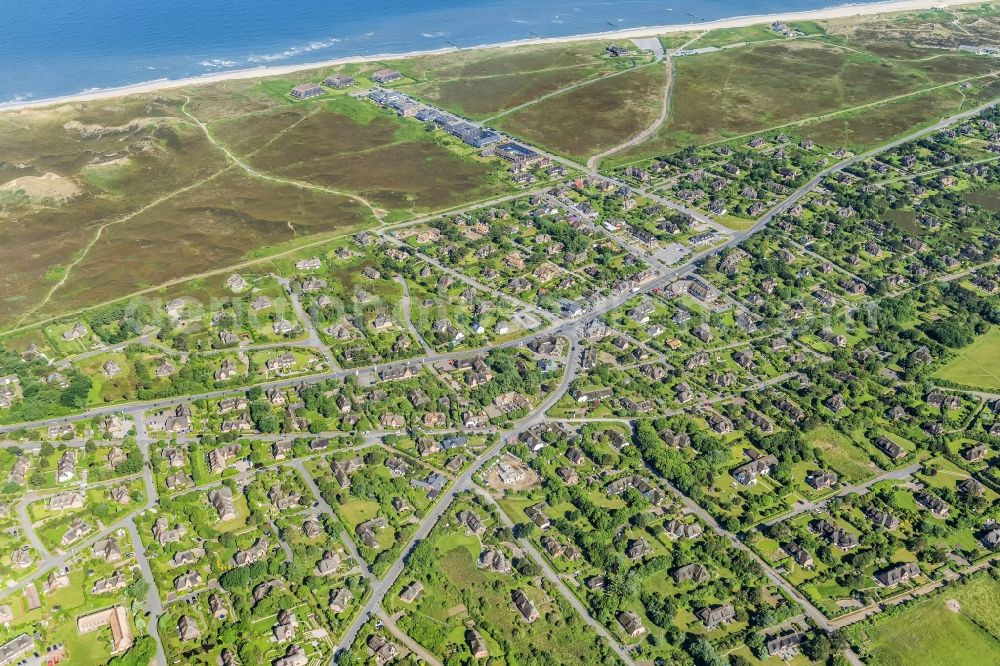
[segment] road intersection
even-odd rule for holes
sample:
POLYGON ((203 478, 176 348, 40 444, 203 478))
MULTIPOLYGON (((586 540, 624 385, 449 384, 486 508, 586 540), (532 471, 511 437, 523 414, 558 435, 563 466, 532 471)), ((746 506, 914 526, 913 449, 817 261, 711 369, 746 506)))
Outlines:
MULTIPOLYGON (((420 522, 401 553, 379 579, 369 572, 347 533, 343 541, 370 581, 371 595, 339 639, 336 654, 352 645, 365 622, 374 616, 382 616, 381 602, 403 571, 409 554, 433 529, 459 494, 469 491, 486 492, 477 486, 475 476, 493 461, 509 443, 530 428, 546 420, 546 413, 563 396, 579 373, 580 338, 585 326, 609 313, 639 293, 651 293, 692 274, 704 259, 740 244, 761 231, 778 216, 786 212, 830 175, 885 151, 930 134, 992 106, 995 102, 964 111, 874 150, 855 155, 827 167, 771 209, 746 230, 726 231, 726 241, 691 255, 680 265, 670 266, 649 259, 648 253, 616 235, 615 242, 648 262, 657 276, 633 291, 609 297, 580 316, 570 319, 560 318, 529 303, 521 302, 419 253, 417 257, 483 291, 545 317, 551 323, 525 337, 498 346, 520 346, 549 335, 565 339, 566 363, 561 380, 540 404, 497 435, 496 441, 450 484, 420 522)), ((16 584, 0 592, 0 600, 42 577, 52 568, 64 566, 76 553, 121 528, 127 531, 133 543, 139 568, 150 585, 147 600, 150 633, 157 640, 157 663, 166 665, 166 659, 156 626, 164 608, 134 521, 143 512, 156 510, 158 498, 149 463, 149 445, 153 441, 146 429, 146 414, 196 400, 224 397, 246 392, 247 387, 207 391, 197 394, 86 410, 76 415, 1 426, 0 433, 87 420, 122 412, 135 420, 136 439, 146 463, 141 474, 145 488, 146 504, 91 535, 66 552, 49 553, 32 530, 26 513, 27 499, 16 507, 28 538, 41 557, 41 566, 16 584)), ((348 370, 335 367, 332 355, 296 296, 292 295, 293 309, 310 336, 306 344, 321 351, 327 362, 326 371, 308 376, 270 379, 255 384, 262 388, 284 388, 350 376, 372 377, 378 374, 379 364, 348 370)), ((714 530, 757 561, 772 581, 798 602, 815 625, 830 631, 834 626, 807 598, 743 543, 739 536, 724 529, 706 510, 671 486, 679 501, 714 530)), ((521 543, 555 587, 626 663, 634 663, 628 653, 603 626, 598 624, 532 545, 521 543)), ((436 353, 420 340, 426 354, 412 361, 427 365, 468 357, 487 351, 490 347, 436 353)), ((302 472, 315 496, 321 511, 333 512, 299 459, 290 463, 302 472)), ((548 155, 552 160, 580 169, 584 167, 559 156, 548 155)), ((393 235, 380 230, 379 235, 391 243, 403 246, 393 235)), ((794 512, 809 511, 822 503, 809 503, 796 508, 794 512)), ((907 468, 886 478, 900 478, 914 470, 907 468)), ((846 488, 841 494, 864 491, 866 486, 846 488)), ((511 521, 501 509, 501 518, 506 524, 511 521)))

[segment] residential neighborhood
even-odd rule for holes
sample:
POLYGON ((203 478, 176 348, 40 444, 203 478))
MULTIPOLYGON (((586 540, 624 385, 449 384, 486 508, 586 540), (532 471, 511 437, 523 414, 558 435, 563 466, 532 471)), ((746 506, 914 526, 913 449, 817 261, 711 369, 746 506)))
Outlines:
MULTIPOLYGON (((408 62, 310 70, 314 82, 273 81, 268 101, 295 109, 343 104, 365 118, 391 119, 401 138, 417 133, 491 171, 506 193, 410 216, 381 209, 360 194, 342 198, 376 217, 204 275, 15 328, 0 344, 0 574, 0 665, 69 663, 312 666, 331 664, 884 664, 876 637, 903 622, 897 640, 929 629, 932 609, 982 646, 982 664, 996 656, 996 599, 1000 597, 1000 346, 999 110, 980 107, 867 151, 811 139, 806 127, 782 126, 685 147, 674 135, 658 156, 585 164, 510 130, 504 114, 461 113, 408 62)), ((683 55, 687 37, 665 51, 659 38, 603 42, 598 57, 616 67, 646 67, 683 55)), ((759 27, 771 39, 807 41, 809 25, 779 21, 759 27)), ((343 197, 325 184, 296 194, 343 197)))

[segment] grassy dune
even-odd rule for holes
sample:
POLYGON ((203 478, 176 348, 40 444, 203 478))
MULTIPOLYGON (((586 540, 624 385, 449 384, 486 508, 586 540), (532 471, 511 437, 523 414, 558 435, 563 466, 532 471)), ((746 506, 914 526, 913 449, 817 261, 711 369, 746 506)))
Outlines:
POLYGON ((662 66, 648 66, 579 87, 503 117, 499 124, 502 129, 552 151, 584 162, 590 156, 625 142, 653 123, 659 114, 665 78, 662 66))

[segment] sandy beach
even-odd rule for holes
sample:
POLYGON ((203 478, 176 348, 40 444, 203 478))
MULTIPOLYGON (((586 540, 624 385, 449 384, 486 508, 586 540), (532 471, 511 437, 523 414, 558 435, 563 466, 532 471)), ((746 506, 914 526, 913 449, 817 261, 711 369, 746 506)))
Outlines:
MULTIPOLYGON (((466 47, 460 50, 477 50, 507 48, 529 45, 552 44, 591 40, 621 40, 673 33, 740 27, 777 21, 817 20, 842 18, 975 4, 980 2, 965 0, 891 0, 886 2, 840 6, 815 10, 734 17, 720 20, 681 24, 643 27, 558 37, 528 39, 466 47)), ((397 60, 411 57, 455 52, 457 48, 449 47, 440 49, 348 57, 317 62, 280 66, 269 66, 229 71, 179 79, 160 79, 126 86, 89 91, 53 98, 0 104, 0 112, 34 108, 57 104, 99 100, 230 80, 258 79, 353 63, 397 60)))

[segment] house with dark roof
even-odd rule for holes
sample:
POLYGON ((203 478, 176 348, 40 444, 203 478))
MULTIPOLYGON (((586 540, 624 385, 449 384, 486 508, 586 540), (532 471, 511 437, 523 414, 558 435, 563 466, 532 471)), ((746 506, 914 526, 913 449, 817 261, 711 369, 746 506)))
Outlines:
POLYGON ((844 529, 836 526, 825 519, 821 519, 812 523, 811 527, 815 532, 824 538, 833 546, 843 551, 848 551, 860 545, 858 537, 844 529))
POLYGON ((632 542, 626 551, 626 553, 630 559, 634 561, 642 558, 651 552, 652 550, 648 542, 644 539, 639 539, 632 542))
POLYGON ((401 73, 396 70, 386 68, 384 69, 380 69, 372 73, 371 78, 373 81, 381 85, 399 80, 403 78, 401 73))
POLYGON ((878 449, 892 460, 899 460, 907 455, 906 451, 902 447, 883 435, 876 439, 874 443, 878 449))
POLYGON ((814 565, 814 560, 810 553, 803 548, 802 546, 795 542, 788 542, 783 546, 783 550, 800 566, 804 568, 812 568, 814 565))
POLYGON ((637 614, 630 611, 622 611, 617 616, 618 621, 625 633, 631 637, 635 637, 644 634, 646 630, 637 614))
POLYGON ((891 587, 903 583, 921 574, 921 572, 917 564, 910 562, 906 562, 883 570, 875 574, 876 579, 882 586, 891 587))
POLYGON ((531 623, 539 618, 539 613, 533 603, 521 589, 517 589, 512 594, 512 599, 516 608, 526 622, 531 623))
POLYGON ((979 541, 986 547, 992 549, 997 549, 1000 545, 1000 527, 992 527, 992 528, 983 533, 979 541))
POLYGON ((735 610, 732 604, 723 604, 725 605, 710 606, 701 608, 695 612, 696 617, 702 620, 706 630, 712 630, 721 625, 727 624, 735 619, 735 610))
POLYGON ((350 86, 355 83, 355 79, 350 76, 340 74, 328 76, 324 79, 323 84, 324 85, 335 88, 342 88, 350 86))
POLYGON ((831 488, 837 484, 838 480, 838 476, 834 471, 814 470, 809 473, 805 480, 807 484, 817 490, 822 490, 831 488))
POLYGON ((982 461, 987 455, 988 449, 985 444, 978 444, 964 450, 961 454, 965 460, 971 463, 977 463, 982 461))
POLYGON ((935 495, 925 491, 917 491, 914 495, 917 504, 929 511, 936 517, 943 519, 949 515, 950 507, 942 500, 935 495))
POLYGON ((772 467, 778 463, 777 458, 773 455, 769 454, 767 455, 754 457, 751 461, 733 469, 732 474, 735 479, 741 484, 745 486, 752 486, 756 484, 758 476, 765 475, 769 475, 772 467))
POLYGON ((801 632, 771 637, 764 643, 769 656, 781 655, 784 658, 790 658, 797 653, 799 647, 805 638, 805 634, 801 632))
POLYGON ((899 525, 900 520, 888 512, 872 508, 865 513, 872 523, 873 527, 880 527, 891 531, 896 529, 899 525))
POLYGON ((298 85, 292 88, 290 92, 290 96, 296 99, 303 100, 319 96, 325 94, 325 90, 317 84, 308 83, 298 85))
POLYGON ((699 563, 692 563, 675 569, 672 574, 675 582, 680 583, 687 581, 691 581, 697 583, 702 583, 708 580, 710 575, 706 567, 699 563))

